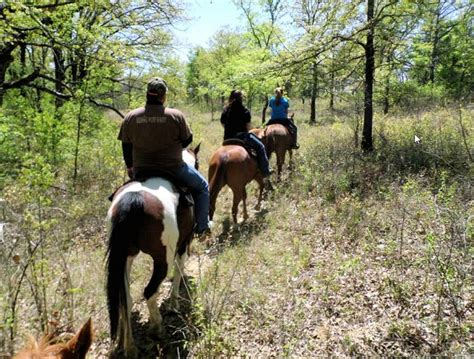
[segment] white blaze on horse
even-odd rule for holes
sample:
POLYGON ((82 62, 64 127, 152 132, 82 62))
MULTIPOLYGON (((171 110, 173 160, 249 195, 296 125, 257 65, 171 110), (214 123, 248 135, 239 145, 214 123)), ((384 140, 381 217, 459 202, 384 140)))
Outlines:
MULTIPOLYGON (((164 278, 171 275, 173 264, 175 268, 171 294, 171 305, 178 310, 179 287, 189 246, 193 236, 194 214, 192 206, 179 206, 179 190, 169 181, 159 177, 154 177, 141 182, 134 181, 120 188, 115 195, 108 212, 108 218, 111 223, 107 255, 107 294, 111 336, 117 351, 124 350, 126 357, 135 357, 137 353, 132 334, 131 323, 131 313, 132 301, 129 290, 130 272, 133 260, 141 250, 153 258, 153 272, 150 280, 144 291, 144 294, 150 314, 151 325, 158 331, 162 332, 162 320, 157 303, 159 287, 164 278)), ((196 168, 199 145, 193 150, 183 150, 183 160, 191 166, 196 168)))

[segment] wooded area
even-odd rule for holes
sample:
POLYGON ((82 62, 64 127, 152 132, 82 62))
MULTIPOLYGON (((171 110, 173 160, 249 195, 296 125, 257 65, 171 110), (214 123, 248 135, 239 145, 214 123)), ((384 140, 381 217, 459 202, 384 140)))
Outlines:
MULTIPOLYGON (((223 133, 217 121, 231 89, 243 89, 256 127, 263 122, 268 99, 277 85, 284 88, 304 140, 294 179, 288 178, 280 192, 287 203, 310 200, 295 218, 302 221, 321 212, 314 226, 334 224, 334 238, 344 256, 367 235, 368 217, 377 222, 367 203, 392 216, 397 224, 377 223, 371 236, 383 238, 391 233, 403 243, 395 243, 393 268, 409 263, 402 253, 419 250, 416 240, 404 242, 410 225, 416 239, 431 249, 418 256, 435 267, 433 321, 429 340, 408 325, 391 326, 392 333, 383 340, 399 342, 402 349, 376 352, 367 341, 358 349, 340 340, 344 352, 316 346, 314 351, 292 351, 290 341, 280 341, 276 355, 395 355, 472 354, 473 303, 472 287, 473 203, 473 116, 474 62, 473 3, 468 0, 357 0, 233 0, 235 16, 245 19, 246 28, 218 30, 206 47, 194 47, 185 62, 176 55, 172 29, 191 18, 185 1, 157 0, 0 1, 0 262, 2 281, 0 289, 0 352, 14 353, 26 332, 68 329, 79 326, 90 311, 99 316, 104 305, 98 282, 81 271, 101 273, 107 196, 125 180, 120 144, 116 139, 119 123, 128 110, 144 104, 144 86, 151 76, 163 76, 170 88, 168 106, 184 109, 197 142, 203 141, 206 155, 218 146, 223 133), (413 143, 414 134, 421 138, 421 145, 413 143)), ((222 337, 226 333, 220 321, 208 318, 204 303, 190 316, 194 333, 182 341, 195 356, 240 355, 251 353, 222 337)), ((400 281, 385 279, 385 285, 403 308, 409 308, 409 289, 400 281)), ((224 303, 227 287, 220 291, 215 281, 203 284, 223 295, 222 310, 231 316, 224 303)), ((261 227, 250 225, 246 235, 234 230, 233 236, 258 237, 261 227)), ((282 237, 277 223, 271 229, 266 238, 282 237)), ((309 270, 312 261, 307 258, 295 271, 309 270)), ((298 243, 298 257, 306 252, 314 250, 298 243)), ((99 326, 98 342, 103 342, 106 328, 99 326)), ((326 335, 320 333, 314 336, 323 341, 326 335)), ((316 229, 318 240, 325 236, 316 229)), ((103 355, 98 348, 93 357, 103 355)))

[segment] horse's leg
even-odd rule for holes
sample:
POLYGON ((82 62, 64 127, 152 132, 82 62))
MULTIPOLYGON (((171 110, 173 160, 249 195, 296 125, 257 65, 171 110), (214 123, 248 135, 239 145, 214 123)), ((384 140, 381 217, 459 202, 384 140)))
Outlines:
POLYGON ((292 149, 290 149, 288 150, 289 156, 289 169, 292 170, 293 170, 294 166, 293 165, 293 154, 292 149))
POLYGON ((212 220, 215 212, 216 202, 218 195, 223 186, 222 186, 219 184, 218 184, 210 190, 210 196, 209 215, 209 219, 212 220))
POLYGON ((240 202, 242 199, 242 189, 240 188, 232 188, 233 193, 233 197, 232 214, 234 224, 237 224, 238 206, 240 202))
POLYGON ((134 259, 136 255, 128 256, 126 262, 126 269, 124 274, 125 296, 125 301, 127 302, 120 306, 119 333, 118 345, 121 349, 123 347, 128 357, 136 357, 138 353, 134 343, 132 331, 131 320, 131 315, 132 299, 130 293, 130 276, 131 268, 134 259))
POLYGON ((146 300, 150 315, 150 319, 152 328, 158 330, 159 334, 162 330, 162 318, 157 304, 158 290, 161 283, 166 276, 167 272, 167 264, 165 258, 162 256, 153 256, 153 273, 151 278, 149 282, 144 291, 144 296, 146 300))
POLYGON ((284 162, 285 156, 285 151, 281 152, 283 151, 278 150, 276 154, 277 160, 277 181, 280 182, 281 178, 281 174, 284 162))
POLYGON ((247 196, 246 188, 244 186, 243 191, 242 199, 243 201, 243 218, 245 222, 248 218, 249 218, 247 210, 246 202, 247 196))
POLYGON ((180 284, 183 276, 184 270, 184 266, 187 256, 186 249, 181 256, 178 252, 175 259, 175 267, 171 293, 170 300, 171 307, 179 311, 179 294, 180 284))
POLYGON ((223 163, 219 163, 215 164, 211 164, 209 168, 209 176, 208 174, 209 182, 209 195, 210 199, 209 208, 209 219, 212 220, 215 212, 215 206, 218 195, 221 190, 225 185, 225 168, 223 163))
POLYGON ((256 210, 260 210, 263 197, 264 183, 263 179, 261 176, 257 176, 255 179, 257 182, 259 186, 259 191, 257 204, 255 208, 256 210))

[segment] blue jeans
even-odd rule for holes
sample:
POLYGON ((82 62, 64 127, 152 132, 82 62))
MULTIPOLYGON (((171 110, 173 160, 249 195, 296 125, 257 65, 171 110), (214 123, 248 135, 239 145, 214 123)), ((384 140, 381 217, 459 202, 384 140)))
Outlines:
POLYGON ((257 152, 257 158, 258 166, 264 177, 270 176, 269 162, 264 145, 257 136, 252 133, 239 132, 235 137, 243 140, 251 147, 257 152))
POLYGON ((195 231, 200 232, 209 228, 209 192, 208 183, 199 171, 185 163, 180 168, 172 171, 183 185, 189 189, 195 203, 195 217, 197 226, 195 231))

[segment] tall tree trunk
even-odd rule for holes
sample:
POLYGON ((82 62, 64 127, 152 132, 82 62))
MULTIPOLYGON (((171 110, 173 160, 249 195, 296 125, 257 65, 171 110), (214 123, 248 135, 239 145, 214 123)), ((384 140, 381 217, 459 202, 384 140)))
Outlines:
POLYGON ((312 81, 311 98, 310 107, 311 111, 310 116, 310 124, 315 124, 316 122, 316 101, 318 86, 317 67, 317 63, 315 62, 313 63, 312 72, 312 81))
POLYGON ((386 76, 385 82, 384 86, 385 86, 384 92, 383 105, 383 112, 384 114, 388 114, 390 106, 390 98, 389 100, 390 92, 390 78, 392 70, 392 67, 391 56, 388 56, 387 59, 388 74, 386 76))
POLYGON ((438 60, 438 52, 439 40, 440 24, 439 26, 440 21, 441 11, 441 2, 442 1, 438 0, 437 5, 435 16, 435 20, 433 32, 434 30, 432 45, 432 49, 430 58, 429 73, 429 81, 434 84, 436 67, 438 60))
POLYGON ((14 59, 11 54, 17 45, 12 43, 7 44, 0 47, 0 105, 2 107, 5 90, 3 86, 5 82, 6 78, 6 74, 7 70, 14 59))
POLYGON ((211 112, 211 121, 214 121, 214 100, 211 96, 210 98, 211 112))
POLYGON ((374 25, 373 21, 374 9, 374 0, 367 0, 367 20, 368 26, 367 37, 367 41, 365 45, 365 55, 366 59, 365 70, 365 80, 364 103, 364 120, 361 147, 364 152, 369 152, 373 151, 372 127, 373 121, 373 91, 374 69, 375 66, 374 61, 374 25))
POLYGON ((330 100, 329 107, 331 111, 334 111, 334 102, 335 84, 335 72, 333 71, 331 71, 331 82, 330 87, 331 85, 330 96, 330 100))
POLYGON ((384 94, 383 103, 383 112, 385 115, 388 114, 390 106, 390 102, 389 98, 390 92, 390 81, 389 76, 387 76, 385 84, 384 94))
MULTIPOLYGON (((53 50, 53 54, 55 69, 55 90, 59 93, 63 93, 64 89, 65 72, 64 71, 64 59, 62 49, 56 46, 53 50)), ((60 108, 64 103, 65 100, 56 95, 55 102, 56 109, 60 108)))
POLYGON ((268 98, 265 94, 264 99, 264 106, 262 110, 262 123, 263 125, 266 121, 266 111, 268 107, 269 101, 268 102, 268 98))

